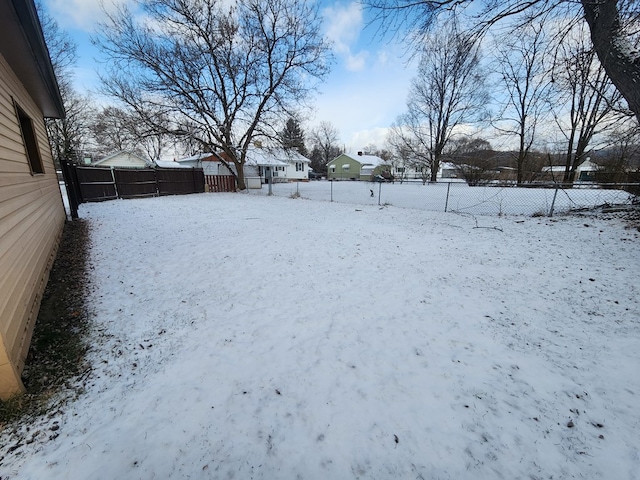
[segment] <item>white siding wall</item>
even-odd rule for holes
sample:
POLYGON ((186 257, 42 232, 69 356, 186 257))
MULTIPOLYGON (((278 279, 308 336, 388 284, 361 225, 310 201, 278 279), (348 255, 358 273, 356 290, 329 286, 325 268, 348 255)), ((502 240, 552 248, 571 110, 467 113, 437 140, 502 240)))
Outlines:
POLYGON ((308 180, 308 173, 309 165, 308 163, 300 162, 303 166, 303 171, 296 170, 296 162, 290 162, 286 168, 286 176, 289 181, 308 180))
POLYGON ((56 251, 65 221, 64 209, 42 115, 6 62, 0 54, 0 398, 4 398, 22 389, 19 376, 23 368, 41 298, 56 251), (14 100, 29 116, 33 124, 45 174, 31 174, 14 105, 14 100))

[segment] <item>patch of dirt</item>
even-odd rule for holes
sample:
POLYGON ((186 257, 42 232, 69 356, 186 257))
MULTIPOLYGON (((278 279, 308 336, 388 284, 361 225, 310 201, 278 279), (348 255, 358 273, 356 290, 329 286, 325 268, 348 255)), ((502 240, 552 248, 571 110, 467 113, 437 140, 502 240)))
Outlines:
POLYGON ((90 368, 85 358, 87 348, 84 339, 88 326, 88 314, 85 302, 88 284, 87 277, 87 265, 89 246, 89 229, 87 223, 81 220, 65 223, 60 246, 44 294, 22 377, 27 392, 6 401, 0 401, 0 433, 7 428, 14 427, 24 418, 41 415, 53 409, 63 401, 79 394, 82 388, 77 378, 88 374, 90 368))
POLYGON ((567 215, 575 215, 587 217, 595 217, 607 220, 622 220, 626 225, 625 229, 640 232, 640 204, 634 202, 632 205, 618 206, 619 207, 602 206, 594 208, 578 210, 573 210, 567 213, 567 215))

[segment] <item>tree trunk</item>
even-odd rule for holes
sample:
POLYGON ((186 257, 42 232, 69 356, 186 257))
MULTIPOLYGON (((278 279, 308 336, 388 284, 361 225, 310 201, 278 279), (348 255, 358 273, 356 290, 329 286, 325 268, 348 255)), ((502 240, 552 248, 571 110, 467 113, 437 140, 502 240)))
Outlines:
POLYGON ((434 158, 432 162, 431 161, 430 176, 430 182, 434 182, 433 183, 437 182, 437 177, 438 171, 440 167, 440 162, 439 158, 434 158))
POLYGON ((244 171, 244 163, 236 161, 235 163, 237 174, 237 179, 236 177, 238 189, 239 190, 241 191, 246 190, 246 185, 244 171))
POLYGON ((640 124, 640 54, 625 37, 625 33, 621 30, 620 25, 619 13, 616 0, 582 0, 585 17, 590 29, 592 43, 600 61, 611 80, 628 103, 629 107, 633 112, 640 124))

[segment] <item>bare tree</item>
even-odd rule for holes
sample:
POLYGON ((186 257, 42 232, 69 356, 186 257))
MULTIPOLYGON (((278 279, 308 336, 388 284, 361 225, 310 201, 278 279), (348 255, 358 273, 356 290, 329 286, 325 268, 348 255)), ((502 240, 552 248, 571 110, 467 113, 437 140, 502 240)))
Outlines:
POLYGON ((108 106, 103 108, 94 115, 90 128, 95 144, 95 150, 100 156, 120 151, 128 151, 135 152, 137 148, 133 125, 130 116, 122 109, 112 106, 108 106))
POLYGON ((573 182, 577 168, 586 160, 588 148, 595 137, 611 128, 621 120, 622 96, 610 80, 591 45, 586 41, 583 29, 578 26, 567 38, 557 53, 554 71, 554 84, 560 93, 560 98, 566 102, 567 110, 555 111, 556 121, 566 139, 565 171, 563 181, 569 183, 573 182))
POLYGON ((431 179, 431 170, 433 162, 433 156, 431 148, 431 135, 425 134, 420 118, 413 116, 408 113, 404 113, 392 124, 386 139, 386 142, 390 149, 397 164, 405 168, 412 168, 419 173, 421 179, 424 185, 431 179))
POLYGON ((300 107, 319 81, 328 73, 330 58, 329 47, 322 35, 317 7, 300 0, 137 0, 144 14, 143 21, 123 7, 113 14, 105 13, 107 20, 101 27, 97 43, 110 58, 113 68, 103 80, 104 90, 139 112, 151 111, 161 113, 163 118, 173 118, 177 124, 167 131, 195 138, 207 151, 222 151, 235 167, 239 189, 245 189, 244 168, 248 151, 254 140, 262 138, 277 139, 277 126, 300 107))
POLYGON ((321 173, 325 173, 327 169, 327 164, 342 153, 342 151, 339 146, 339 133, 336 127, 328 121, 322 121, 318 126, 311 130, 310 139, 312 145, 311 162, 311 166, 314 171, 321 173))
POLYGON ((395 131, 400 137, 402 148, 411 150, 417 161, 427 163, 430 173, 430 181, 435 182, 444 150, 454 131, 463 124, 476 122, 484 117, 488 96, 480 66, 480 56, 478 47, 471 37, 459 31, 455 23, 450 23, 431 35, 425 40, 417 76, 412 83, 407 101, 408 111, 398 119, 395 131))
POLYGON ((548 73, 551 67, 545 64, 547 53, 547 41, 543 24, 535 20, 518 29, 507 37, 503 35, 495 39, 497 64, 502 86, 506 94, 504 104, 494 124, 495 128, 503 134, 516 137, 518 141, 516 157, 516 180, 518 185, 523 182, 524 172, 536 135, 539 123, 549 113, 550 103, 551 77, 548 73))
POLYGON ((389 129, 385 142, 391 156, 391 163, 396 169, 400 168, 401 170, 398 180, 402 183, 407 176, 409 169, 412 169, 419 174, 424 185, 430 178, 430 171, 428 165, 429 155, 426 147, 421 151, 421 145, 418 139, 411 135, 407 129, 403 128, 402 121, 398 120, 389 129))
POLYGON ((484 0, 480 3, 469 0, 364 0, 364 4, 375 11, 377 20, 382 20, 386 28, 397 29, 406 29, 417 44, 421 42, 421 34, 429 31, 440 14, 459 14, 469 16, 474 24, 474 32, 479 35, 495 24, 506 18, 516 18, 522 25, 538 17, 545 17, 565 20, 569 24, 585 21, 589 26, 591 40, 598 57, 609 77, 627 101, 630 108, 640 123, 640 55, 638 49, 640 33, 637 27, 640 16, 640 3, 636 0, 582 0, 578 2, 571 0, 484 0))
POLYGON ((494 152, 489 141, 481 138, 475 138, 467 136, 459 136, 451 140, 447 153, 447 156, 455 166, 456 171, 460 178, 464 179, 470 186, 479 185, 497 179, 496 166, 494 156, 494 152))
POLYGON ((140 113, 130 109, 124 109, 114 106, 107 106, 98 111, 93 117, 90 128, 95 146, 95 150, 98 154, 103 155, 119 151, 130 151, 153 160, 160 160, 169 138, 170 123, 166 116, 160 113, 147 111, 140 113))
POLYGON ((640 179, 640 128, 636 125, 629 125, 627 122, 617 126, 610 133, 608 137, 608 142, 611 146, 600 153, 596 159, 594 159, 601 169, 598 172, 598 181, 603 181, 607 183, 620 182, 638 182, 640 179))
POLYGON ((86 120, 89 115, 90 107, 90 99, 86 96, 80 94, 73 88, 73 74, 72 70, 77 61, 77 45, 67 32, 61 29, 59 25, 48 13, 38 1, 37 6, 40 21, 63 103, 65 114, 63 118, 59 119, 47 118, 45 122, 54 160, 58 166, 61 160, 68 160, 74 162, 79 162, 88 133, 86 120))

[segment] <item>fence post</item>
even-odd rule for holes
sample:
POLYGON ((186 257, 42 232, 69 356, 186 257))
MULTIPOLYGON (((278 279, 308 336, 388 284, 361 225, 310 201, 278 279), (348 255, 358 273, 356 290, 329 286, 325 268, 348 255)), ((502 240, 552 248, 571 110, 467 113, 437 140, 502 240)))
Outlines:
POLYGON ((379 186, 378 199, 378 203, 379 207, 381 205, 380 201, 381 193, 382 182, 379 182, 379 186))
POLYGON ((329 180, 330 184, 330 201, 333 202, 333 179, 329 180))
POLYGON ((76 166, 66 159, 61 159, 60 162, 70 207, 71 219, 74 220, 78 219, 78 206, 82 201, 77 177, 76 166))
POLYGON ((448 182, 446 197, 445 203, 445 207, 444 212, 447 212, 448 206, 449 194, 450 190, 451 182, 448 182))
POLYGON ((552 202, 548 216, 551 217, 553 216, 554 208, 557 195, 559 189, 560 188, 556 187, 552 201, 552 202))

